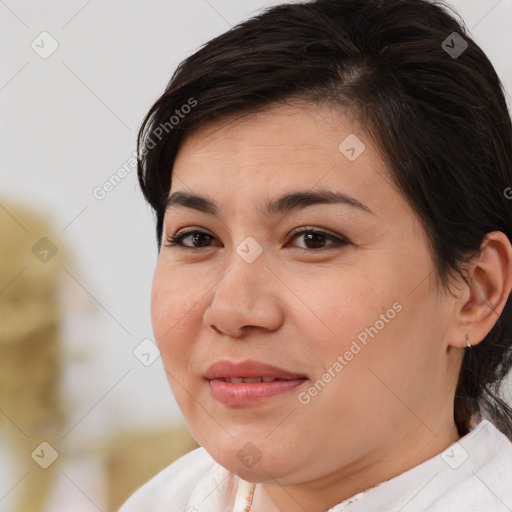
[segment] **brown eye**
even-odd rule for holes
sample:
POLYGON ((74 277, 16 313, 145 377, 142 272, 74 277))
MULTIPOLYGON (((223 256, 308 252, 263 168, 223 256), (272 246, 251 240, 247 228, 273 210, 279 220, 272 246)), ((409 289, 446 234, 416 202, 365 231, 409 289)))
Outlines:
POLYGON ((294 232, 292 239, 295 239, 299 237, 303 237, 305 247, 299 247, 299 249, 310 250, 327 248, 330 246, 337 247, 348 244, 348 242, 326 232, 309 228, 294 232), (331 243, 326 243, 327 240, 331 243))
POLYGON ((166 237, 166 247, 176 246, 180 246, 184 248, 189 248, 191 249, 205 247, 209 247, 209 242, 215 238, 211 235, 201 231, 191 231, 180 234, 179 236, 166 237), (183 240, 191 238, 191 245, 183 243, 183 240))

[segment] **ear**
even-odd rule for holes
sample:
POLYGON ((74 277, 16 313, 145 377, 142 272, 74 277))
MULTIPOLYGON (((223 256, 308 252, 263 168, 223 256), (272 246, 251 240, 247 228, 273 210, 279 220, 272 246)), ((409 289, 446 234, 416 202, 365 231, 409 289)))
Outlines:
POLYGON ((457 317, 450 338, 450 345, 460 348, 466 348, 466 335, 473 346, 481 342, 494 326, 505 306, 512 288, 512 246, 506 235, 498 230, 486 234, 481 244, 479 253, 469 262, 469 280, 470 286, 465 285, 457 303, 456 313, 457 317))

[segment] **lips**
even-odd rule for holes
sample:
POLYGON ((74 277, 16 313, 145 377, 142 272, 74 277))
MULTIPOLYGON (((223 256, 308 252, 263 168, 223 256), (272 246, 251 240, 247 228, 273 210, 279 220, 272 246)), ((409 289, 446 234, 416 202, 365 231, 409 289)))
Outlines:
POLYGON ((306 375, 296 373, 271 365, 261 362, 249 360, 241 362, 234 362, 227 360, 220 360, 211 365, 206 371, 204 375, 207 380, 220 379, 233 383, 248 382, 271 382, 275 380, 287 380, 306 379, 306 375))
POLYGON ((264 363, 250 360, 237 363, 226 360, 221 360, 211 365, 207 370, 204 375, 208 380, 211 397, 229 407, 241 407, 254 406, 280 396, 285 397, 288 393, 302 385, 308 380, 306 376, 264 363))

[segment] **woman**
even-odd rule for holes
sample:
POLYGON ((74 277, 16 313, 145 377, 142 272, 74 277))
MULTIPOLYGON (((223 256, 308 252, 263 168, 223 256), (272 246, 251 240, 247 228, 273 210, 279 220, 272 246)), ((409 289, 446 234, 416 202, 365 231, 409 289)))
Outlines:
POLYGON ((512 184, 512 125, 500 82, 487 57, 444 6, 421 0, 317 0, 273 7, 214 39, 182 63, 144 121, 139 138, 139 177, 143 192, 156 213, 159 257, 153 281, 152 322, 168 380, 190 430, 200 447, 175 462, 135 493, 120 511, 249 511, 253 512, 394 511, 503 511, 512 509, 512 412, 500 394, 500 386, 512 365, 512 246, 512 204, 506 191, 512 184))

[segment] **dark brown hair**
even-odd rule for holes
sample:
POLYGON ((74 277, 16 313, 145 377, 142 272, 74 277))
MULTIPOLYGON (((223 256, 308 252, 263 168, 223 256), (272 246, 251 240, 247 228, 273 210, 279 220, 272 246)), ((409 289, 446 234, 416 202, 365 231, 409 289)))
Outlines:
MULTIPOLYGON (((463 22, 442 3, 423 0, 318 0, 274 6, 211 40, 179 65, 163 94, 150 109, 139 132, 139 181, 146 199, 155 210, 158 244, 160 248, 166 200, 170 190, 173 162, 183 138, 204 123, 232 115, 241 115, 298 97, 311 103, 330 102, 354 114, 380 149, 388 165, 391 178, 423 223, 438 276, 446 291, 453 271, 462 275, 466 263, 478 252, 485 234, 501 230, 512 241, 512 203, 503 193, 512 183, 512 126, 501 82, 488 58, 467 32, 463 22)), ((512 440, 512 411, 500 395, 500 387, 512 365, 512 305, 509 299, 494 327, 481 343, 465 351, 454 402, 454 418, 461 436, 483 417, 488 418, 512 440)))

